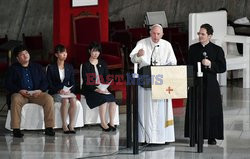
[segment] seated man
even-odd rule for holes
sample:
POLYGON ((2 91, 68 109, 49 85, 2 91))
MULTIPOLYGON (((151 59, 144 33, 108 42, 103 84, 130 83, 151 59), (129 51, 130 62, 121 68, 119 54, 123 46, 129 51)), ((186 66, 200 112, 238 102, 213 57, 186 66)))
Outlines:
POLYGON ((20 130, 21 116, 21 111, 23 106, 27 103, 34 103, 38 104, 42 106, 44 110, 45 130, 45 135, 52 136, 56 135, 53 129, 54 125, 54 103, 53 98, 48 94, 44 92, 47 90, 48 84, 46 78, 45 73, 40 65, 35 63, 30 63, 30 56, 27 50, 22 46, 17 46, 13 52, 18 62, 12 64, 9 69, 6 79, 6 87, 7 91, 11 94, 11 127, 13 130, 13 136, 21 138, 23 135, 20 130))

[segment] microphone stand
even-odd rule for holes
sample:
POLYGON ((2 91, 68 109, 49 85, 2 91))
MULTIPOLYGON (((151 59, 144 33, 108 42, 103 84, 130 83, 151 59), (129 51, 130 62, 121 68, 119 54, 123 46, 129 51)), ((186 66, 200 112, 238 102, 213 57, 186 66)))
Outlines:
POLYGON ((155 50, 156 47, 159 47, 159 45, 155 45, 152 51, 150 62, 150 65, 153 66, 153 61, 152 63, 153 59, 152 61, 153 54, 155 50))

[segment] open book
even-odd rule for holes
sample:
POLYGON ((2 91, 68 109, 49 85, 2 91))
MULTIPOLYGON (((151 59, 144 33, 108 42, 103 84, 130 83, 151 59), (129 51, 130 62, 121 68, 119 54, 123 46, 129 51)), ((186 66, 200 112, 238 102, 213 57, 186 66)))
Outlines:
POLYGON ((69 87, 65 86, 63 88, 64 91, 67 92, 73 87, 73 85, 69 87))
POLYGON ((30 96, 34 96, 32 95, 36 93, 41 91, 38 90, 30 90, 32 91, 27 91, 27 92, 30 96))
POLYGON ((96 87, 101 90, 103 91, 107 90, 107 89, 110 85, 112 81, 112 80, 107 84, 103 84, 101 83, 97 86, 96 87))
POLYGON ((72 98, 76 97, 76 95, 72 93, 68 93, 70 94, 61 94, 59 95, 63 98, 72 98))
MULTIPOLYGON (((59 95, 63 98, 71 98, 76 97, 76 95, 72 93, 68 93, 70 94, 61 94, 59 95)), ((73 85, 69 87, 65 86, 63 88, 64 92, 69 92, 69 91, 73 86, 73 85)))

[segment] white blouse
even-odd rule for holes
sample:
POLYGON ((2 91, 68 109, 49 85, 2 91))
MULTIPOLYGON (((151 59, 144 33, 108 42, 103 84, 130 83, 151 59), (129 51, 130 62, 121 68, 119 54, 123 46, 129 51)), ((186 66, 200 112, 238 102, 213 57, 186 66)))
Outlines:
POLYGON ((65 77, 65 69, 60 69, 59 67, 59 74, 61 82, 63 82, 63 81, 65 77))

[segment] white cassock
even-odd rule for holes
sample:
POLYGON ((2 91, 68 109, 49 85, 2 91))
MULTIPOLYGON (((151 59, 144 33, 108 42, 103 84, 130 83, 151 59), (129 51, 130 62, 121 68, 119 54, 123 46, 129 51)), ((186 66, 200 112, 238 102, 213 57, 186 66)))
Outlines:
MULTIPOLYGON (((172 100, 152 100, 152 92, 150 88, 145 88, 138 86, 138 104, 139 118, 138 116, 139 124, 139 142, 142 142, 158 144, 163 144, 166 142, 175 142, 174 128, 173 113, 172 104, 172 100)), ((140 40, 130 54, 131 61, 134 63, 139 63, 139 68, 145 66, 150 65, 151 57, 153 51, 152 61, 156 61, 158 63, 155 65, 176 65, 177 61, 171 45, 168 41, 161 39, 158 43, 154 43, 150 37, 140 40), (136 55, 140 49, 143 49, 145 53, 143 56, 139 57, 136 55)))

